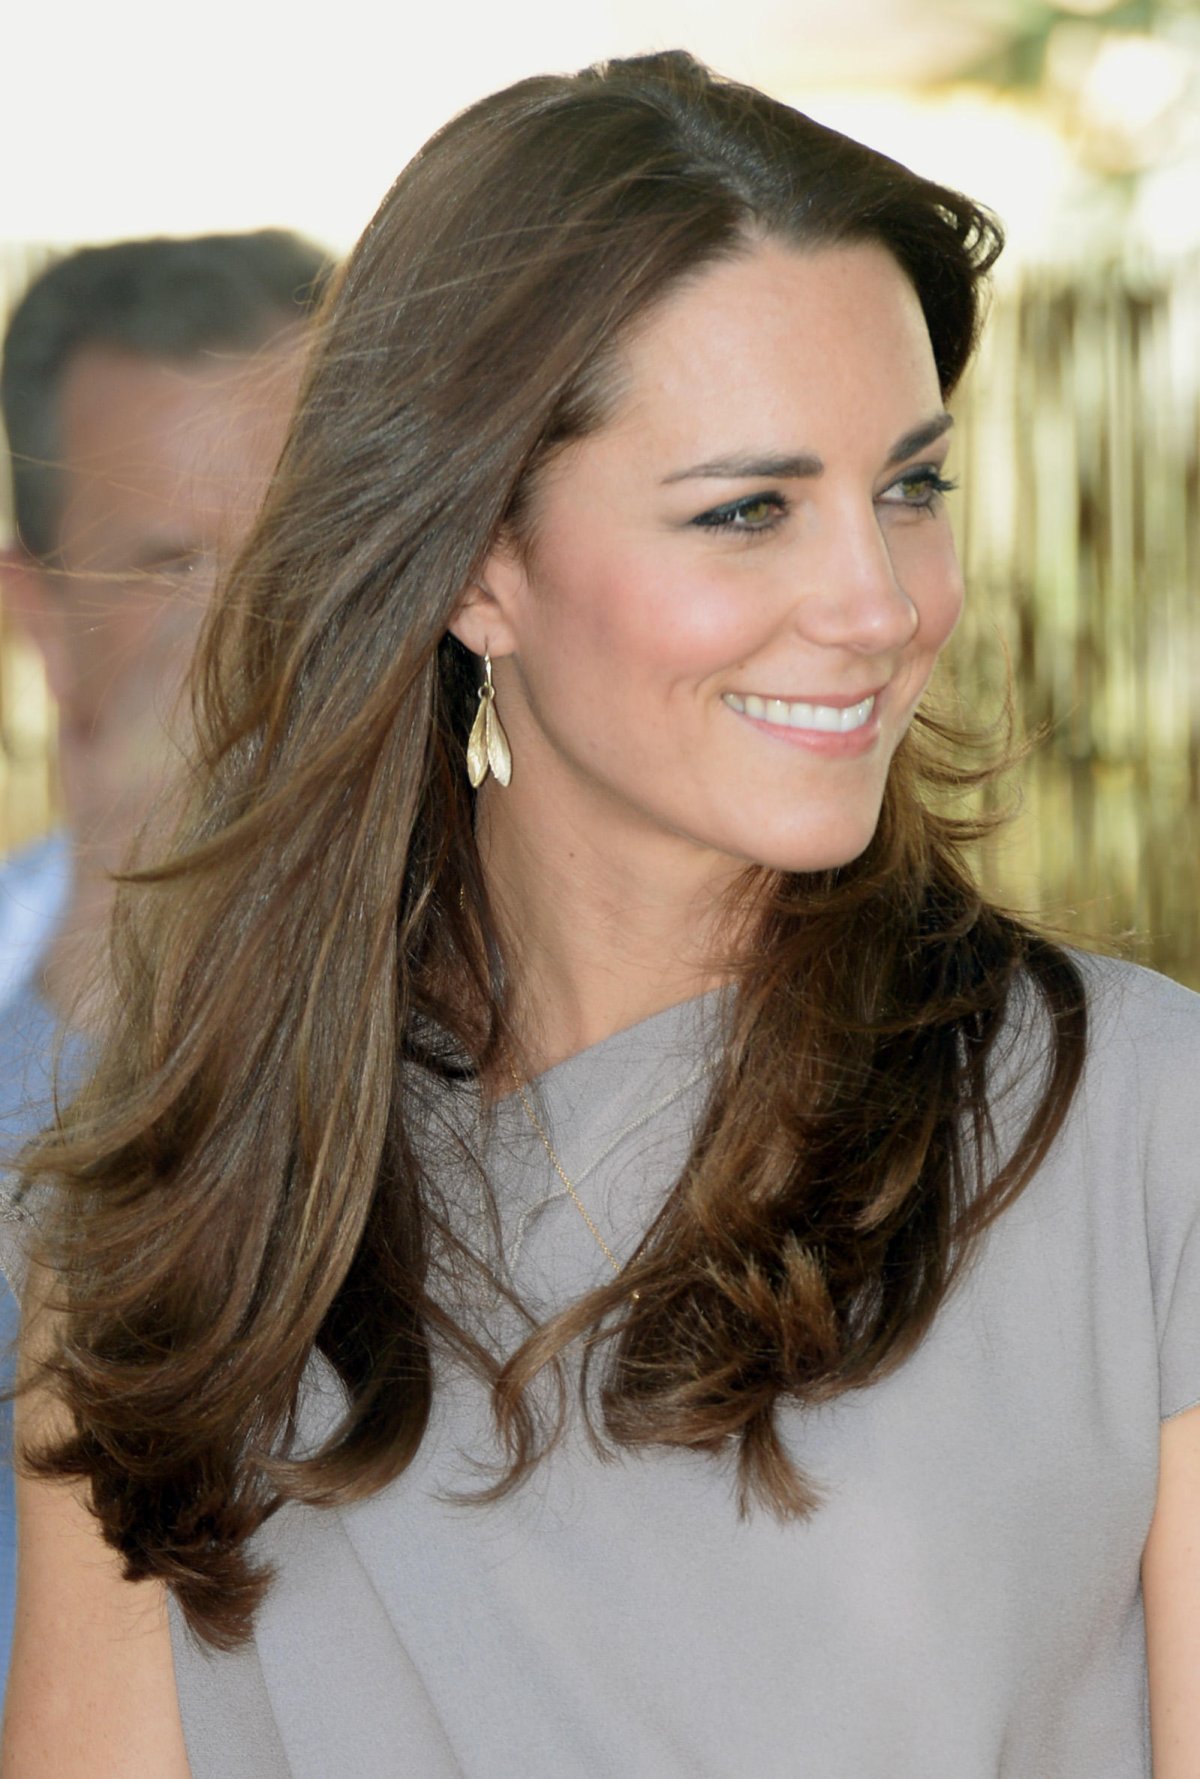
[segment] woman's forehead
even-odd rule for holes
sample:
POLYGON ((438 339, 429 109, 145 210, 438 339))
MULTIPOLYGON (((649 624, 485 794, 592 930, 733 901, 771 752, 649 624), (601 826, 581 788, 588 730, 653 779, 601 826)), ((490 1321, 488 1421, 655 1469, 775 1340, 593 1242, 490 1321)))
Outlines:
POLYGON ((817 443, 795 435, 808 422, 823 427, 862 423, 866 407, 890 440, 941 408, 937 373, 920 300, 904 272, 885 248, 868 242, 801 250, 772 240, 706 268, 666 297, 624 343, 618 356, 609 421, 595 439, 607 435, 614 449, 637 438, 670 448, 701 433, 729 451, 731 436, 751 428, 740 448, 757 451, 769 442, 782 451, 817 443))

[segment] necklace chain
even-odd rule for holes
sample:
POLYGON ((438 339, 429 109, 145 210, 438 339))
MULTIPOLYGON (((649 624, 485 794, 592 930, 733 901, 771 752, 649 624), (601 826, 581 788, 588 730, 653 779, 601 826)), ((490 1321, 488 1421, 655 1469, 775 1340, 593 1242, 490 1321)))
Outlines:
MULTIPOLYGON (((542 1142, 549 1160, 594 1240, 608 1262, 615 1276, 619 1278, 623 1269, 581 1199, 572 1181, 563 1168, 544 1126, 531 1102, 525 1086, 510 1059, 509 1070, 522 1106, 528 1121, 542 1142)), ((640 1294, 635 1290, 631 1294, 633 1302, 639 1301, 640 1294)))

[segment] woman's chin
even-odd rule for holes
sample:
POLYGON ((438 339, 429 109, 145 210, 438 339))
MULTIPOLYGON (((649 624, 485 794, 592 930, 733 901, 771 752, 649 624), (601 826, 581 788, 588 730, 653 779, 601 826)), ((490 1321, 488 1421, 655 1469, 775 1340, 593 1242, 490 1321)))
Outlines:
POLYGON ((801 833, 792 832, 766 838, 760 835, 747 853, 753 862, 768 869, 791 874, 807 874, 832 870, 849 864, 861 856, 871 842, 878 825, 879 812, 877 808, 859 820, 841 820, 818 827, 814 824, 801 833))

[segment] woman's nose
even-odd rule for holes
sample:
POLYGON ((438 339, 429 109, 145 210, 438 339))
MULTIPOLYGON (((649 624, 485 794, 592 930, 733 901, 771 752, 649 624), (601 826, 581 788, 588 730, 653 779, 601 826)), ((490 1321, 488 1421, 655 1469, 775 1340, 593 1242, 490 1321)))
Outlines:
POLYGON ((807 639, 823 646, 847 648, 864 654, 881 655, 900 650, 912 640, 920 623, 918 609, 898 579, 886 536, 873 506, 865 513, 845 514, 821 527, 827 535, 807 540, 803 595, 796 600, 796 623, 807 639))

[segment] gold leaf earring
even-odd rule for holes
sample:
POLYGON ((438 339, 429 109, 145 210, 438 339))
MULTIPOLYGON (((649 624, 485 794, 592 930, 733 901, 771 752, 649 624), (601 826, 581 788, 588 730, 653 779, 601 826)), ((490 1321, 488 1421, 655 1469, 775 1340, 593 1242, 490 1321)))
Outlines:
POLYGON ((495 697, 490 656, 485 650, 485 680, 479 691, 479 706, 467 743, 467 768, 471 785, 477 789, 487 777, 489 769, 501 785, 509 785, 512 772, 512 759, 507 737, 495 709, 495 697))

